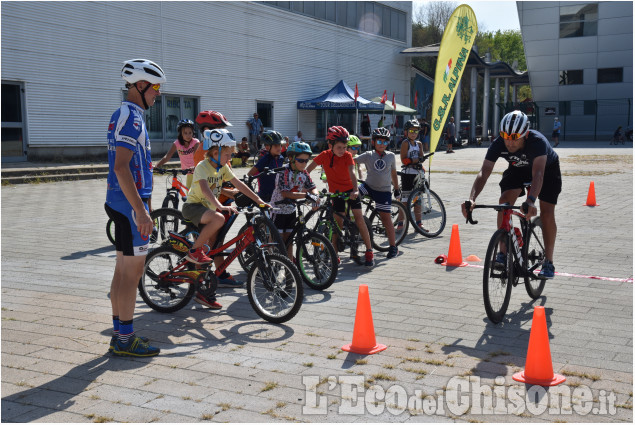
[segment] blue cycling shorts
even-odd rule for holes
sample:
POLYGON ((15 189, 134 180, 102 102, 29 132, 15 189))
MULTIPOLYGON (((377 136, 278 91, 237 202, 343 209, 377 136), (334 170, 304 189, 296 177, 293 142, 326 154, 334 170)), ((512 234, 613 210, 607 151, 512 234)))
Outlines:
MULTIPOLYGON (((138 230, 135 218, 135 211, 126 199, 125 201, 105 202, 105 209, 110 219, 112 219, 115 225, 115 243, 116 251, 122 251, 124 256, 142 256, 147 254, 149 246, 149 240, 150 236, 142 236, 138 230)), ((148 210, 147 200, 144 200, 144 206, 147 212, 148 210)))

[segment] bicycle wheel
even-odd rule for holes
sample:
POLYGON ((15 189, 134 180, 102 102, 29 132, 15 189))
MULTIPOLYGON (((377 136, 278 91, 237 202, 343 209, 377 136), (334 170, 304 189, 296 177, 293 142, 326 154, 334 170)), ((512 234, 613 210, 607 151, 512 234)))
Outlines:
POLYGON ((498 229, 494 234, 491 239, 488 247, 484 266, 483 279, 483 293, 485 310, 489 319, 495 324, 501 322, 505 314, 508 307, 511 295, 512 284, 514 277, 513 269, 514 265, 512 250, 513 248, 510 242, 508 234, 502 229, 498 229), (501 243, 505 246, 506 254, 506 264, 496 263, 496 257, 500 250, 501 243))
POLYGON ((149 249, 155 249, 160 246, 169 239, 169 232, 174 232, 186 235, 185 234, 198 231, 192 226, 187 226, 180 210, 169 208, 161 208, 153 211, 150 215, 153 220, 154 224, 153 232, 150 238, 150 244, 149 249))
POLYGON ((303 298, 303 291, 302 280, 297 269, 288 258, 276 253, 265 253, 254 261, 254 265, 248 274, 247 287, 248 298, 253 308, 260 317, 269 322, 276 323, 283 323, 294 317, 300 309, 303 298))
MULTIPOLYGON (((351 222, 344 234, 346 241, 350 246, 350 257, 359 265, 365 265, 365 254, 366 246, 355 222, 351 222)), ((370 229, 371 225, 368 217, 363 217, 367 228, 370 229)), ((371 241, 371 246, 373 243, 373 234, 369 232, 369 234, 371 241)))
POLYGON ((162 204, 162 208, 171 208, 178 209, 179 201, 179 197, 177 193, 173 192, 168 192, 168 193, 164 199, 162 204))
POLYGON ((409 221, 417 232, 426 237, 436 237, 443 231, 446 223, 446 212, 443 203, 439 197, 434 191, 423 188, 415 188, 410 194, 406 206, 409 221), (420 207, 421 210, 420 217, 415 210, 420 207))
POLYGON ((115 244, 115 227, 113 219, 109 219, 106 226, 106 233, 109 240, 114 246, 115 244))
MULTIPOLYGON (((254 230, 257 239, 264 243, 275 243, 275 246, 268 247, 267 251, 272 253, 276 252, 285 256, 287 256, 286 247, 280 234, 274 223, 267 216, 259 216, 254 219, 254 230)), ((249 272, 250 271, 254 261, 257 248, 256 244, 250 244, 239 254, 238 259, 239 263, 245 272, 249 272)), ((242 234, 250 224, 247 223, 240 229, 238 234, 242 234)))
POLYGON ((313 289, 320 290, 325 290, 333 284, 337 276, 338 270, 337 254, 329 239, 322 235, 312 230, 305 229, 296 239, 298 240, 296 250, 296 263, 301 276, 305 283, 313 289))
MULTIPOLYGON (((147 305, 158 312, 167 313, 176 311, 188 304, 195 291, 195 285, 188 283, 175 283, 160 278, 161 273, 168 271, 175 267, 182 258, 184 254, 169 247, 161 247, 154 250, 147 255, 144 267, 144 272, 140 280, 138 287, 140 295, 147 305)), ((200 275, 204 276, 205 272, 200 275)))
MULTIPOLYGON (((387 231, 381 219, 380 212, 376 209, 374 209, 369 218, 370 225, 369 231, 372 235, 372 245, 375 250, 382 252, 388 252, 390 245, 388 240, 387 231)), ((400 230, 397 230, 397 226, 400 216, 405 218, 407 216, 406 209, 403 203, 393 200, 391 206, 391 221, 395 230, 395 242, 397 246, 401 243, 407 234, 409 223, 406 219, 400 230)))
POLYGON ((534 217, 530 222, 528 234, 524 241, 522 255, 528 271, 527 275, 524 278, 525 287, 529 296, 533 299, 537 299, 541 294, 545 286, 546 279, 538 279, 534 270, 542 264, 545 259, 544 246, 543 240, 542 225, 540 217, 534 217), (536 277, 532 278, 529 273, 536 277))

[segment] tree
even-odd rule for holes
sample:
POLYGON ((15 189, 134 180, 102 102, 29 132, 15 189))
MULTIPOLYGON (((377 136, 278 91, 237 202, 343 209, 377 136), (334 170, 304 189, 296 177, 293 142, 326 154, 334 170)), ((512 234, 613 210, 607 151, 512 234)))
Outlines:
MULTIPOLYGON (((418 47, 425 46, 441 42, 444 29, 451 15, 458 5, 456 2, 446 2, 434 1, 422 4, 413 13, 414 20, 412 30, 412 47, 418 47)), ((436 64, 436 58, 430 58, 421 57, 413 59, 413 64, 425 72, 430 75, 434 75, 436 64)))

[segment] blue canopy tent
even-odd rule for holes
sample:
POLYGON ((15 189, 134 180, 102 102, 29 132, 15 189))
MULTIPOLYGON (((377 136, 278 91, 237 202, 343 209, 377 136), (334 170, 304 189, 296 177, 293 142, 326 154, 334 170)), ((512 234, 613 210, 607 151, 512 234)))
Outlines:
MULTIPOLYGON (((356 110, 355 123, 355 132, 357 132, 357 110, 370 111, 384 111, 384 105, 380 103, 370 101, 360 96, 357 97, 357 102, 355 102, 354 90, 349 87, 342 79, 333 88, 321 96, 313 99, 297 102, 297 109, 310 110, 356 110)), ((299 113, 298 115, 298 129, 299 127, 299 113)))

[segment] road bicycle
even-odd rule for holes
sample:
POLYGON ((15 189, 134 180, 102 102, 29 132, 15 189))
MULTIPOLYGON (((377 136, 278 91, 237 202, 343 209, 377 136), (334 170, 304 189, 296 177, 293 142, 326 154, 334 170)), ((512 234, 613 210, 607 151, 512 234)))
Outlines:
MULTIPOLYGON (((512 286, 516 286, 522 276, 528 295, 534 300, 541 296, 546 280, 540 277, 537 273, 546 258, 543 237, 541 221, 539 217, 535 217, 528 221, 525 214, 514 210, 521 210, 522 206, 512 206, 508 204, 499 205, 475 205, 474 208, 489 208, 503 212, 501 227, 494 233, 489 243, 485 260, 483 276, 483 293, 485 310, 490 321, 496 324, 502 321, 508 307, 511 295, 512 286), (498 253, 503 253, 504 263, 497 262, 498 253), (519 227, 515 227, 513 221, 515 215, 520 221, 519 227)), ((472 220, 471 201, 466 201, 465 206, 467 213, 467 222, 477 225, 478 221, 472 220)))
MULTIPOLYGON (((336 249, 339 253, 350 247, 350 258, 358 264, 361 265, 365 264, 365 245, 356 223, 349 203, 346 202, 345 212, 341 213, 334 210, 333 200, 337 198, 345 200, 349 200, 349 194, 338 192, 330 194, 324 188, 318 195, 326 199, 319 209, 308 213, 306 217, 306 222, 316 222, 314 229, 321 234, 325 235, 332 242, 334 233, 338 235, 336 249), (338 216, 344 221, 341 228, 334 216, 338 216)), ((369 235, 372 243, 374 234, 370 232, 371 225, 368 217, 363 217, 365 224, 369 230, 369 235)))
POLYGON ((264 211, 264 207, 252 207, 238 208, 240 213, 245 213, 249 225, 235 237, 206 253, 210 258, 219 255, 226 256, 222 264, 212 272, 212 262, 203 270, 198 270, 195 265, 184 258, 193 243, 182 235, 170 232, 170 238, 165 245, 148 254, 144 268, 144 272, 138 286, 142 299, 154 310, 167 313, 176 311, 187 305, 196 291, 206 296, 212 296, 217 288, 217 279, 246 247, 256 245, 254 263, 248 274, 247 283, 247 292, 250 304, 257 314, 265 320, 274 323, 283 323, 294 317, 300 309, 303 298, 302 280, 297 269, 288 258, 267 249, 269 242, 254 221, 258 215, 253 213, 254 208, 264 211), (236 245, 232 251, 224 251, 232 245, 236 245))
MULTIPOLYGON (((362 196, 360 193, 360 200, 363 206, 364 212, 364 216, 368 218, 369 223, 369 232, 373 235, 371 239, 372 245, 375 250, 382 252, 388 252, 390 245, 386 228, 381 219, 380 212, 376 209, 375 204, 370 196, 362 196)), ((407 215, 405 204, 393 199, 391 202, 391 210, 390 215, 395 231, 395 245, 399 246, 406 236, 409 228, 409 222, 403 218, 407 215), (403 223, 400 229, 398 225, 401 222, 403 223)), ((364 183, 361 179, 359 182, 364 183)))
MULTIPOLYGON (((446 223, 446 211, 443 202, 435 192, 430 189, 429 174, 426 176, 424 167, 420 163, 406 167, 419 171, 414 181, 412 190, 405 205, 408 219, 416 231, 420 234, 427 237, 435 237, 441 234, 445 227, 446 223)), ((423 155, 419 161, 423 161, 433 155, 434 152, 423 155)), ((397 174, 401 176, 405 174, 403 171, 397 174)), ((406 168, 405 165, 402 170, 406 168)))
POLYGON ((314 230, 308 228, 305 219, 305 215, 302 206, 307 204, 307 199, 286 199, 277 203, 277 205, 284 204, 291 204, 295 206, 296 210, 296 218, 294 222, 293 228, 286 242, 287 247, 295 245, 296 249, 295 254, 295 263, 304 281, 310 288, 318 290, 324 290, 330 287, 334 282, 337 276, 338 270, 337 254, 332 244, 330 239, 314 230))
POLYGON ((179 198, 185 203, 187 196, 189 190, 186 185, 181 182, 178 176, 181 175, 187 175, 193 171, 189 170, 154 168, 152 173, 165 174, 172 173, 171 185, 166 187, 166 195, 162 203, 162 208, 171 208, 178 209, 179 205, 179 198))

